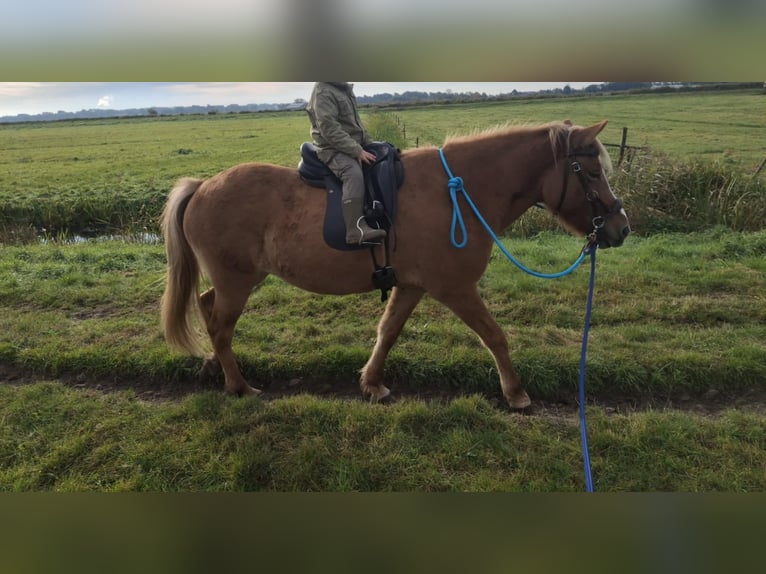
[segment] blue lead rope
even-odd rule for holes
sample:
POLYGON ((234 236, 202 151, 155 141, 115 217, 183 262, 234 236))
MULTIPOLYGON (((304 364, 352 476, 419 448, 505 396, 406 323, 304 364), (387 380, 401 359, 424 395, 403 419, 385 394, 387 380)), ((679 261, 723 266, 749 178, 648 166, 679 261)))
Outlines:
POLYGON ((444 168, 449 178, 448 186, 453 208, 450 236, 451 242, 454 247, 461 249, 466 246, 468 239, 467 232, 459 204, 458 194, 462 195, 468 205, 506 258, 523 271, 535 277, 546 279, 556 279, 570 274, 579 267, 588 252, 591 258, 591 269, 581 353, 579 372, 579 410, 581 441, 583 455, 586 491, 590 493, 594 492, 587 437, 587 427, 585 411, 585 373, 588 339, 595 282, 596 243, 586 245, 575 262, 570 267, 558 273, 546 274, 529 269, 516 259, 505 247, 478 210, 465 189, 463 179, 453 175, 448 165, 442 147, 438 151, 444 168), (462 241, 458 242, 456 238, 456 229, 459 225, 462 241))
POLYGON ((453 175, 446 161, 443 150, 439 148, 439 153, 444 168, 449 178, 448 186, 453 208, 450 236, 451 242, 454 247, 461 249, 466 246, 468 239, 467 232, 461 210, 460 210, 458 194, 461 194, 477 218, 482 224, 495 243, 508 260, 521 270, 535 277, 546 279, 556 279, 570 274, 580 266, 586 256, 586 250, 582 251, 576 261, 569 267, 561 272, 548 274, 535 271, 528 268, 519 261, 508 251, 483 217, 465 189, 463 179, 453 175), (462 239, 459 243, 456 239, 456 229, 459 225, 462 239))
POLYGON ((587 427, 585 409, 585 378, 587 350, 595 282, 596 257, 597 245, 594 245, 590 252, 590 276, 582 343, 579 371, 579 382, 578 386, 579 394, 579 406, 580 420, 581 442, 583 455, 586 491, 590 493, 594 492, 589 453, 587 434, 587 427))

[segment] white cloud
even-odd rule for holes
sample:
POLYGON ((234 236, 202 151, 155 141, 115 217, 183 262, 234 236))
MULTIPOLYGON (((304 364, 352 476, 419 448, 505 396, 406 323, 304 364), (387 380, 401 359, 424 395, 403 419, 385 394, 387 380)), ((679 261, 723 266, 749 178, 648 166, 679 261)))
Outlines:
POLYGON ((98 100, 97 107, 107 109, 112 107, 113 102, 113 98, 110 94, 99 98, 98 100))

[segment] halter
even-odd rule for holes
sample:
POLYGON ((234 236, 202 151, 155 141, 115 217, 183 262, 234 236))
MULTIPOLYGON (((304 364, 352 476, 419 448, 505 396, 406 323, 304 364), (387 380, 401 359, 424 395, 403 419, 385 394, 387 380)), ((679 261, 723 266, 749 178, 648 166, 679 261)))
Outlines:
MULTIPOLYGON (((603 229, 608 219, 617 213, 623 208, 623 204, 621 200, 617 198, 611 206, 607 206, 596 191, 591 188, 579 162, 577 161, 576 157, 598 157, 599 153, 597 150, 575 150, 567 153, 567 158, 575 158, 570 162, 569 166, 573 174, 577 176, 586 198, 591 205, 593 214, 592 225, 593 223, 593 230, 589 237, 593 241, 597 239, 600 231, 603 229), (603 214, 598 214, 599 210, 603 214)), ((554 213, 559 214, 563 205, 568 192, 569 170, 565 170, 563 178, 563 190, 557 207, 554 213)))

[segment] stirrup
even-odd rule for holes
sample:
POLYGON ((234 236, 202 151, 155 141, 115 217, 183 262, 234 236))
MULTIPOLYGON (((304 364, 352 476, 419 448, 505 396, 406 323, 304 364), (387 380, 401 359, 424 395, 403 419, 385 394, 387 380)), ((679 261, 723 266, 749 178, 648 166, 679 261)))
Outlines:
POLYGON ((381 245, 385 240, 387 234, 385 230, 378 228, 371 228, 364 220, 364 216, 357 218, 356 227, 356 231, 359 235, 359 239, 355 241, 356 240, 349 241, 347 234, 346 239, 346 244, 371 245, 381 245), (382 232, 382 236, 376 239, 366 239, 366 236, 371 232, 375 232, 377 231, 382 232), (360 221, 365 226, 360 225, 360 221))

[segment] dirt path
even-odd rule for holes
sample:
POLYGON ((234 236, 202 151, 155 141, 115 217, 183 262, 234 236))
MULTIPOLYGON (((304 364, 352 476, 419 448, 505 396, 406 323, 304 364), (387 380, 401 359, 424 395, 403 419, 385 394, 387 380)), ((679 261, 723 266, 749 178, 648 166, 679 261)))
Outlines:
MULTIPOLYGON (((211 391, 223 391, 222 381, 210 380, 189 380, 172 382, 147 378, 91 378, 81 375, 72 375, 54 378, 42 376, 14 366, 0 365, 0 384, 21 385, 53 380, 75 389, 100 391, 104 393, 128 390, 135 392, 138 398, 145 401, 173 401, 195 393, 211 391)), ((629 397, 589 398, 588 404, 602 407, 607 414, 621 414, 644 411, 664 411, 673 410, 714 417, 729 409, 734 409, 766 416, 766 390, 752 389, 736 394, 711 390, 701 396, 682 395, 670 398, 629 397)), ((274 381, 264 391, 263 400, 273 400, 303 393, 324 397, 364 401, 356 383, 350 380, 348 384, 332 384, 327 382, 293 379, 288 381, 274 381)), ((578 405, 574 393, 571 399, 556 401, 533 400, 532 406, 524 411, 525 415, 558 418, 577 417, 578 405)), ((428 401, 446 401, 465 393, 458 392, 409 392, 392 386, 392 401, 407 397, 428 401)), ((499 410, 508 410, 499 392, 485 397, 499 410)))

